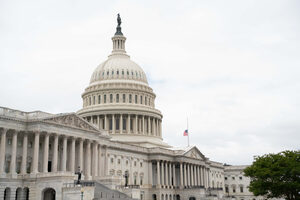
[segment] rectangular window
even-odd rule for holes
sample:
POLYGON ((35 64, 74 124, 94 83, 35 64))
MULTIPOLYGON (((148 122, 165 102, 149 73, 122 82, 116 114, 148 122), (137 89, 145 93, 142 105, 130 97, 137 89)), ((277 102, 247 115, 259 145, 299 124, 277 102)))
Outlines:
POLYGON ((123 94, 123 103, 127 102, 126 101, 126 96, 127 95, 123 94))
POLYGON ((140 104, 143 104, 143 98, 144 97, 140 96, 140 104))
POLYGON ((225 192, 228 193, 229 193, 229 188, 227 187, 225 187, 225 192))
POLYGON ((242 177, 239 177, 240 180, 242 180, 242 177))
POLYGON ((126 130, 126 120, 127 119, 123 118, 123 130, 126 130))
POLYGON ((132 95, 130 93, 129 98, 129 103, 132 103, 132 95))
POLYGON ((116 102, 119 103, 119 94, 116 94, 116 102))
POLYGON ((89 97, 89 105, 91 105, 91 97, 89 97))
POLYGON ((116 130, 119 130, 119 122, 120 122, 119 118, 114 119, 116 120, 116 130))
POLYGON ((240 190, 240 192, 243 193, 243 187, 241 185, 240 190))
POLYGON ((112 118, 110 118, 109 121, 109 130, 112 130, 112 118))
POLYGON ((106 95, 104 95, 104 103, 106 103, 106 95))
POLYGON ((145 97, 145 105, 147 105, 147 97, 145 97))
POLYGON ((235 187, 234 189, 233 187, 233 193, 237 192, 236 191, 235 187))
POLYGON ((227 180, 227 177, 225 177, 225 180, 227 180))
POLYGON ((101 95, 98 95, 98 104, 101 104, 101 95))
POLYGON ((93 103, 95 106, 95 101, 96 97, 94 95, 93 97, 93 103))
POLYGON ((137 95, 135 95, 135 102, 137 105, 137 95))

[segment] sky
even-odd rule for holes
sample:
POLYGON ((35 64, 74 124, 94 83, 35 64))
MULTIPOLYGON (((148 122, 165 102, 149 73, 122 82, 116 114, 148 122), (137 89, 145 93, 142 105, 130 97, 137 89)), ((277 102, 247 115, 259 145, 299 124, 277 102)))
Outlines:
POLYGON ((179 148, 187 146, 187 138, 182 135, 187 126, 187 117, 191 145, 196 145, 203 154, 211 160, 229 164, 241 165, 253 163, 253 156, 279 152, 285 150, 300 150, 300 1, 284 0, 231 0, 221 1, 212 0, 178 1, 174 0, 158 1, 124 0, 98 1, 60 0, 32 1, 0 1, 0 106, 26 111, 39 110, 52 113, 77 112, 82 106, 81 95, 89 83, 90 77, 97 66, 106 59, 112 49, 111 38, 115 32, 117 12, 121 14, 122 22, 122 31, 127 38, 126 49, 132 60, 139 64, 147 74, 148 82, 156 94, 156 107, 163 113, 163 122, 162 126, 164 141, 179 148))

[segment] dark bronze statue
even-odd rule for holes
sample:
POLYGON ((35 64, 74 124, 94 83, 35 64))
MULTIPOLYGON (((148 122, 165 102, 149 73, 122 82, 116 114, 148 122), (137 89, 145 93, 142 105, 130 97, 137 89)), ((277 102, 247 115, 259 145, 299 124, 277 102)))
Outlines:
POLYGON ((74 173, 79 176, 78 177, 76 184, 80 184, 81 182, 82 171, 80 171, 80 167, 78 167, 78 171, 74 173))
POLYGON ((117 20, 118 26, 119 28, 122 22, 121 19, 119 12, 118 15, 117 20))

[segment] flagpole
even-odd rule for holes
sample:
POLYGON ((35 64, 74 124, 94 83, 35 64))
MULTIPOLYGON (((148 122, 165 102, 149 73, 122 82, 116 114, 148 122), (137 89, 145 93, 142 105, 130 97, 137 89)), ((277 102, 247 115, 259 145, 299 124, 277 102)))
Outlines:
POLYGON ((190 146, 189 141, 189 135, 190 133, 188 127, 188 116, 187 118, 187 127, 188 135, 187 133, 188 137, 188 148, 190 146))

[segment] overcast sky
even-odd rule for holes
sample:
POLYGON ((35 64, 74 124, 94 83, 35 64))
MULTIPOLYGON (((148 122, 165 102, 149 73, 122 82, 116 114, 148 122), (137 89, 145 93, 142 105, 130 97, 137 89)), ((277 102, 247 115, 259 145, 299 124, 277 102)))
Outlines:
POLYGON ((150 84, 157 96, 155 106, 163 112, 163 136, 165 141, 174 146, 187 146, 187 137, 183 137, 183 132, 186 128, 186 118, 188 117, 191 144, 197 146, 203 154, 212 160, 230 164, 251 164, 254 155, 261 155, 266 153, 300 149, 300 1, 283 0, 215 1, 173 1, 77 1, 73 0, 67 1, 54 0, 44 1, 20 1, 8 0, 0 2, 0 106, 27 111, 39 110, 52 113, 75 112, 82 107, 81 94, 88 85, 90 77, 98 64, 105 60, 112 50, 111 38, 115 32, 117 12, 122 15, 122 31, 127 38, 126 49, 132 60, 138 63, 146 73, 150 84))

